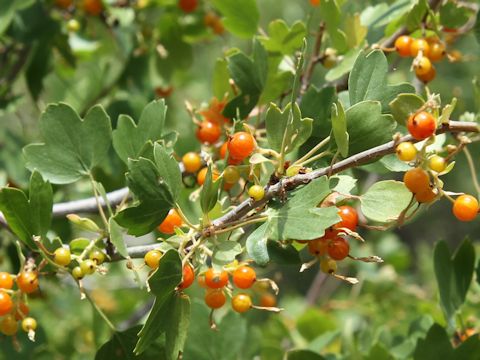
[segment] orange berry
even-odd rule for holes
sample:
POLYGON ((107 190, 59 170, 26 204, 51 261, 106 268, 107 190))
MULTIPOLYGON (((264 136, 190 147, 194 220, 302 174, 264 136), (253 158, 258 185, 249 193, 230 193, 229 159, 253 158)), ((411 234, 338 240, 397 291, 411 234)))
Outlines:
POLYGON ((223 290, 218 289, 215 289, 207 291, 204 299, 207 306, 213 309, 217 309, 222 307, 225 303, 226 301, 226 297, 223 291, 223 290))
POLYGON ((163 221, 158 227, 159 231, 165 234, 173 234, 175 231, 175 227, 181 227, 183 223, 183 220, 175 209, 170 209, 166 217, 163 221))
POLYGON ((232 299, 232 307, 234 311, 241 313, 243 313, 251 309, 252 305, 252 301, 250 296, 246 294, 237 294, 239 295, 235 295, 232 299))
POLYGON ((407 122, 407 128, 410 133, 415 139, 419 140, 423 140, 433 135, 435 132, 437 126, 435 118, 429 113, 424 111, 410 116, 407 122))
POLYGON ((422 56, 424 57, 419 58, 414 61, 414 69, 417 76, 419 76, 427 74, 431 70, 432 66, 432 64, 428 57, 422 56))
POLYGON ((334 225, 334 228, 347 228, 352 231, 355 231, 358 224, 358 214, 355 208, 352 207, 347 205, 343 205, 343 206, 338 207, 338 213, 342 220, 341 222, 334 225))
POLYGON ((428 56, 430 60, 434 62, 439 61, 445 56, 446 52, 446 47, 444 43, 442 42, 435 42, 431 44, 430 45, 430 49, 429 54, 428 56))
POLYGON ((427 172, 422 169, 417 167, 406 172, 403 179, 405 186, 413 193, 417 193, 425 191, 430 188, 430 181, 427 172))
POLYGON ((85 12, 90 15, 95 16, 96 16, 100 15, 103 10, 103 5, 101 0, 83 0, 83 2, 82 6, 85 12))
POLYGON ((188 264, 187 264, 183 267, 182 276, 183 274, 182 281, 179 286, 179 290, 184 290, 192 285, 195 279, 195 276, 193 268, 188 264))
POLYGON ((202 121, 199 125, 196 132, 196 136, 198 140, 202 143, 208 144, 210 145, 215 143, 219 140, 222 133, 222 129, 219 125, 212 122, 206 121, 202 121))
MULTIPOLYGON (((197 177, 197 184, 201 186, 202 185, 204 184, 208 170, 208 169, 209 168, 205 167, 198 172, 197 177)), ((212 180, 215 181, 217 180, 220 175, 218 171, 214 169, 212 171, 212 180)))
POLYGON ((219 153, 220 158, 223 159, 225 158, 228 148, 228 142, 224 142, 220 148, 219 153))
POLYGON ((242 160, 246 158, 251 155, 255 148, 256 144, 254 137, 250 134, 246 132, 239 132, 232 135, 228 143, 228 148, 229 154, 233 159, 242 160))
POLYGON ((402 35, 404 36, 399 36, 395 41, 394 45, 396 50, 399 55, 403 57, 407 57, 410 56, 410 51, 411 53, 410 46, 411 48, 412 39, 410 36, 402 35))
POLYGON ((195 152, 187 152, 182 158, 182 162, 184 166, 186 172, 193 173, 197 172, 201 167, 202 165, 202 160, 199 154, 195 152))
POLYGON ((415 193, 415 199, 420 203, 428 203, 433 201, 437 195, 431 188, 429 188, 422 191, 415 193))
POLYGON ((312 6, 316 6, 315 7, 320 5, 321 0, 308 0, 310 1, 310 5, 312 6))
POLYGON ((411 43, 410 50, 410 54, 412 57, 416 57, 421 50, 423 52, 423 56, 427 56, 428 58, 430 47, 427 41, 423 39, 414 39, 411 43))
POLYGON ((327 250, 328 254, 332 259, 337 260, 342 260, 348 256, 350 248, 348 241, 341 237, 338 237, 334 239, 329 241, 327 250))
POLYGON ((416 75, 419 80, 426 84, 432 81, 433 81, 436 76, 436 70, 434 66, 432 65, 429 72, 426 73, 421 75, 417 74, 416 75))
POLYGON ((11 275, 9 273, 5 272, 0 272, 0 289, 12 289, 13 285, 13 279, 11 275))
POLYGON ((0 291, 0 316, 3 316, 9 313, 10 313, 13 308, 13 302, 9 294, 3 291, 0 291))
POLYGON ((16 281, 17 281, 17 285, 21 291, 28 294, 31 293, 35 292, 38 288, 39 284, 38 280, 38 276, 37 272, 33 271, 25 271, 27 272, 23 272, 18 275, 16 281))
POLYGON ((315 256, 322 256, 326 254, 327 253, 328 245, 328 239, 323 238, 312 240, 308 242, 308 249, 310 253, 311 254, 315 256))
POLYGON ((215 289, 222 288, 228 284, 228 273, 225 271, 219 271, 212 269, 214 268, 209 268, 205 273, 205 284, 210 288, 215 289))
POLYGON ((0 332, 5 335, 8 336, 12 336, 16 334, 18 330, 18 323, 12 315, 8 315, 4 317, 0 323, 0 332))
POLYGON ((233 282, 235 286, 241 289, 247 289, 251 287, 254 283, 256 280, 256 273, 254 269, 249 266, 243 265, 244 266, 239 266, 233 273, 233 282))
POLYGON ((276 298, 275 296, 269 293, 265 293, 261 295, 260 300, 260 306, 265 307, 275 307, 277 303, 276 298))
POLYGON ((55 0, 55 5, 63 9, 67 9, 72 6, 73 2, 73 0, 55 0))
POLYGON ((470 195, 462 195, 457 197, 455 201, 452 209, 455 216, 458 220, 463 221, 470 221, 474 220, 478 213, 479 209, 479 205, 478 200, 474 197, 470 195))

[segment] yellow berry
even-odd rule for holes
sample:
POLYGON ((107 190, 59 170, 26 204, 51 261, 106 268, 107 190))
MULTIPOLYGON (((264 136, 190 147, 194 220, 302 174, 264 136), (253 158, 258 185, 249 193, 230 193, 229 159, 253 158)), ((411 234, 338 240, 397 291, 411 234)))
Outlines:
POLYGON ((398 158, 402 161, 411 161, 415 159, 416 158, 417 150, 415 146, 410 142, 401 142, 396 148, 396 153, 398 158))
POLYGON ((262 200, 265 195, 265 191, 263 187, 259 185, 254 185, 248 189, 248 195, 256 201, 262 200))
POLYGON ((438 155, 434 155, 429 158, 428 163, 429 168, 434 171, 438 173, 439 173, 443 172, 446 168, 447 164, 446 159, 438 155))

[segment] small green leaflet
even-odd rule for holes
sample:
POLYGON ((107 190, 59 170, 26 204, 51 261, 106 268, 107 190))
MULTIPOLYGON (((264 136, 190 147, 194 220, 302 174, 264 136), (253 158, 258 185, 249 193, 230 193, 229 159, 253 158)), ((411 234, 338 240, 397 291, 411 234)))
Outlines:
POLYGON ((290 55, 302 46, 304 37, 306 36, 306 31, 305 24, 300 21, 296 22, 289 28, 285 21, 281 19, 277 19, 269 23, 268 30, 268 36, 259 36, 259 39, 267 51, 275 53, 280 53, 284 55, 290 55))
POLYGON ((201 192, 200 197, 200 202, 203 213, 206 214, 210 212, 214 208, 217 203, 219 192, 220 184, 223 182, 220 178, 214 181, 212 174, 212 168, 213 167, 209 166, 201 192))
POLYGON ((338 101, 332 105, 332 109, 331 113, 332 119, 332 129, 336 144, 341 155, 345 158, 348 154, 349 136, 347 129, 347 124, 345 112, 341 102, 338 101))
POLYGON ((249 38, 255 35, 257 32, 260 14, 255 0, 243 0, 240 2, 237 0, 213 0, 213 4, 225 17, 223 21, 226 28, 233 34, 242 38, 249 38))
POLYGON ((423 106, 424 102, 422 98, 415 94, 399 94, 395 99, 391 101, 389 105, 393 116, 396 121, 400 124, 405 126, 410 115, 414 113, 423 106))
POLYGON ((56 184, 67 184, 78 180, 82 177, 90 174, 91 169, 102 161, 110 148, 111 138, 111 121, 101 105, 96 105, 89 110, 84 120, 80 119, 79 115, 68 104, 50 104, 40 117, 40 129, 44 140, 43 144, 32 144, 25 147, 24 152, 27 161, 26 165, 28 169, 39 171, 45 179, 56 184))

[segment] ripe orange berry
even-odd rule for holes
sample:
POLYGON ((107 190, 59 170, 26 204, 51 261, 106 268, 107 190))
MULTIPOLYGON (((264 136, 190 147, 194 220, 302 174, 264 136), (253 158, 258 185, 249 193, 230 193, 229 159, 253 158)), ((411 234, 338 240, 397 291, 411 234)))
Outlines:
POLYGON ((252 301, 250 296, 246 294, 237 294, 239 295, 235 295, 232 299, 232 306, 233 310, 239 313, 243 313, 251 309, 252 305, 252 301))
POLYGON ((150 250, 145 254, 144 258, 145 264, 151 268, 152 269, 156 269, 159 267, 159 263, 162 256, 162 253, 158 250, 150 250))
POLYGON ((234 271, 233 276, 233 282, 235 286, 241 289, 247 289, 251 287, 254 283, 256 280, 256 273, 254 269, 248 266, 244 265, 240 266, 234 271))
POLYGON ((407 123, 407 128, 410 133, 415 139, 420 140, 426 139, 434 134, 437 126, 435 118, 429 113, 424 111, 410 116, 407 123))
POLYGON ((21 272, 17 277, 16 282, 17 280, 17 285, 21 291, 28 294, 31 293, 35 292, 38 288, 39 284, 38 280, 38 276, 37 272, 33 271, 28 271, 24 272, 21 272))
POLYGON ((405 186, 413 193, 417 193, 422 192, 430 188, 430 181, 427 172, 422 169, 417 167, 418 168, 411 169, 406 172, 403 179, 405 186))
POLYGON ((312 240, 308 242, 308 249, 311 254, 315 256, 322 256, 326 254, 327 253, 328 245, 328 239, 327 239, 323 237, 318 239, 312 240))
POLYGON ((219 271, 212 269, 214 268, 209 268, 205 273, 205 283, 209 288, 216 289, 222 288, 228 284, 228 273, 225 271, 219 271))
POLYGON ((347 228, 352 231, 355 231, 358 224, 358 214, 355 208, 352 207, 347 205, 343 205, 338 208, 338 213, 342 220, 341 222, 334 225, 334 228, 347 228))
POLYGON ((397 157, 402 161, 411 161, 415 159, 416 158, 417 150, 415 146, 410 142, 403 142, 398 145, 397 144, 396 151, 397 157))
POLYGON ((474 197, 470 195, 462 195, 457 197, 455 201, 452 209, 455 216, 458 220, 463 221, 470 221, 474 220, 478 213, 479 209, 479 205, 478 200, 474 197))
POLYGON ((341 237, 338 237, 334 239, 329 241, 327 250, 328 254, 332 259, 337 260, 342 260, 348 256, 350 248, 348 241, 341 237))
POLYGON ((103 10, 103 5, 101 0, 83 0, 83 4, 82 6, 85 12, 90 15, 94 16, 98 16, 103 10))
POLYGON ((0 316, 6 315, 6 314, 10 313, 13 307, 13 302, 9 294, 3 291, 0 291, 0 316))
POLYGON ((223 159, 225 158, 228 148, 228 142, 224 142, 220 148, 219 153, 220 158, 223 159))
POLYGON ((433 201, 437 195, 430 187, 429 188, 422 191, 416 193, 415 196, 416 201, 420 203, 428 203, 433 201))
POLYGON ((15 318, 17 321, 22 319, 29 315, 29 307, 25 304, 26 303, 20 302, 17 307, 15 311, 15 318))
POLYGON ((320 5, 320 1, 322 0, 308 0, 310 1, 310 5, 313 6, 318 6, 320 5))
POLYGON ((246 132, 240 132, 233 134, 228 143, 228 149, 230 157, 237 160, 242 160, 246 158, 251 155, 255 148, 256 144, 254 137, 250 134, 246 132))
POLYGON ((410 46, 410 54, 412 57, 416 57, 421 50, 423 52, 423 56, 429 56, 429 53, 430 47, 427 41, 423 39, 413 39, 410 46))
POLYGON ((395 41, 394 45, 396 50, 399 55, 403 57, 407 57, 410 56, 412 39, 410 36, 402 35, 404 36, 399 36, 395 41))
POLYGON ((337 264, 335 260, 328 258, 323 258, 320 263, 320 267, 321 271, 327 274, 331 274, 336 272, 337 270, 337 264))
POLYGON ((432 65, 429 72, 426 73, 421 75, 417 74, 416 73, 417 78, 423 82, 424 83, 428 83, 432 81, 433 81, 436 76, 436 70, 434 66, 432 65))
POLYGON ((159 231, 165 234, 173 234, 175 231, 175 227, 181 227, 183 223, 183 220, 175 209, 170 209, 166 217, 163 221, 158 227, 159 231))
POLYGON ((265 307, 275 307, 277 303, 276 298, 275 296, 269 293, 265 293, 261 295, 260 300, 260 306, 265 307))
POLYGON ((215 143, 219 140, 222 133, 221 127, 217 124, 208 121, 204 121, 199 124, 196 132, 196 136, 198 140, 202 143, 208 144, 210 145, 215 143))
POLYGON ((186 172, 193 173, 197 172, 201 167, 202 166, 202 162, 201 158, 199 154, 195 152, 187 152, 182 158, 182 162, 184 166, 186 172))
POLYGON ((0 272, 0 289, 12 289, 13 285, 13 279, 11 275, 9 273, 5 272, 0 272))
POLYGON ((195 276, 193 268, 188 264, 186 264, 183 268, 182 274, 183 276, 182 282, 180 283, 179 288, 180 290, 184 290, 192 285, 195 279, 195 276))
POLYGON ((222 307, 225 303, 226 301, 226 297, 223 291, 223 290, 218 289, 215 289, 207 291, 204 299, 207 306, 213 309, 217 309, 222 307))
POLYGON ((426 74, 430 72, 432 67, 432 64, 430 60, 425 56, 422 57, 414 61, 414 69, 417 76, 421 76, 426 74))
POLYGON ((0 332, 5 335, 8 336, 12 336, 16 334, 18 330, 18 324, 13 315, 8 315, 4 317, 0 323, 0 332))
POLYGON ((189 13, 195 11, 198 5, 198 0, 179 0, 178 5, 181 10, 186 13, 189 13))
POLYGON ((430 43, 430 48, 428 56, 430 60, 434 62, 439 61, 445 56, 446 52, 446 47, 444 43, 442 42, 435 42, 431 44, 430 43))
MULTIPOLYGON (((202 185, 204 184, 207 172, 208 172, 208 168, 206 167, 204 167, 198 172, 197 177, 197 184, 201 186, 202 185)), ((213 169, 212 172, 212 180, 215 181, 217 180, 220 175, 216 169, 213 169)))
POLYGON ((218 35, 222 35, 225 31, 225 28, 221 19, 219 18, 218 17, 214 23, 213 23, 211 27, 214 33, 218 35))
POLYGON ((55 5, 63 9, 68 9, 73 4, 73 0, 55 0, 55 5))

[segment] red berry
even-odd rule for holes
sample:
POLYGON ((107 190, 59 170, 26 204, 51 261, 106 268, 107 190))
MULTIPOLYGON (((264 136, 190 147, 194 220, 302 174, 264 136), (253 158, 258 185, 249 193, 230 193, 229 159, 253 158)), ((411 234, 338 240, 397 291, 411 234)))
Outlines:
POLYGON ((410 116, 408 120, 407 125, 408 130, 413 137, 418 140, 422 140, 427 138, 431 136, 435 133, 436 127, 436 121, 434 117, 430 114, 426 112, 422 111, 422 112, 410 116))
POLYGON ((240 266, 234 271, 233 276, 233 281, 236 287, 243 289, 247 289, 251 287, 256 280, 256 274, 255 270, 248 266, 240 266))
POLYGON ((168 213, 166 217, 163 221, 158 227, 159 231, 165 234, 173 234, 175 231, 175 227, 179 227, 183 225, 183 220, 175 209, 171 209, 168 213))
POLYGON ((189 13, 195 11, 198 5, 198 0, 179 0, 178 5, 180 9, 186 13, 189 13))
POLYGON ((201 143, 210 144, 210 145, 216 143, 220 137, 222 132, 221 127, 217 124, 208 121, 204 121, 200 123, 196 132, 196 137, 201 143))
POLYGON ((334 228, 347 228, 352 231, 355 231, 358 224, 358 214, 355 208, 352 207, 347 205, 344 205, 339 207, 338 215, 342 218, 342 221, 334 226, 334 228))
POLYGON ((205 283, 209 288, 216 289, 222 288, 227 285, 229 279, 228 277, 228 273, 225 271, 219 271, 212 269, 214 268, 209 268, 205 273, 205 283))
POLYGON ((337 260, 342 260, 348 256, 350 249, 350 247, 348 241, 341 237, 338 237, 334 239, 329 241, 328 246, 328 254, 332 259, 337 260))
POLYGON ((183 268, 183 279, 179 286, 179 290, 184 290, 192 285, 195 279, 195 275, 192 267, 188 264, 186 264, 183 268))
POLYGON ((479 205, 478 200, 474 197, 470 195, 462 195, 457 197, 455 201, 452 209, 455 217, 461 221, 470 221, 474 220, 478 213, 479 209, 479 205))
POLYGON ((251 155, 255 148, 256 144, 254 137, 250 134, 246 132, 240 132, 233 134, 228 144, 228 149, 230 157, 234 159, 241 160, 246 158, 251 155))

